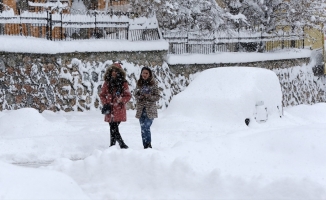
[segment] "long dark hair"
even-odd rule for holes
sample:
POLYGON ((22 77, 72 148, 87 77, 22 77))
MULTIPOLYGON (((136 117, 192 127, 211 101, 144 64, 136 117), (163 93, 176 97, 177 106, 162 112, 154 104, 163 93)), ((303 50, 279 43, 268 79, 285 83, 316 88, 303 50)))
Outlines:
POLYGON ((143 67, 141 70, 140 77, 138 81, 137 82, 137 86, 141 87, 145 85, 151 86, 155 84, 155 82, 151 69, 148 67, 143 67), (145 69, 146 70, 148 71, 150 76, 149 76, 147 80, 144 80, 142 77, 142 73, 145 69))
POLYGON ((104 76, 104 79, 107 83, 109 87, 109 93, 112 94, 114 93, 114 90, 116 90, 116 92, 123 93, 123 85, 126 81, 125 76, 126 78, 126 74, 125 72, 121 67, 121 65, 114 63, 108 68, 104 76), (117 72, 117 74, 116 78, 113 78, 112 76, 112 72, 113 70, 117 72))

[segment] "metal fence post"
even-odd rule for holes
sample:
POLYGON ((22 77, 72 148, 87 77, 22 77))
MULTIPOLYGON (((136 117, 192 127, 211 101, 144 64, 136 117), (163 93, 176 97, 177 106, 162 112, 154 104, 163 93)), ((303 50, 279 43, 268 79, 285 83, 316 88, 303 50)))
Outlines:
POLYGON ((62 11, 60 12, 61 16, 61 24, 60 37, 62 41, 63 39, 63 21, 62 23, 63 17, 62 19, 63 15, 62 11))
POLYGON ((303 32, 302 45, 302 49, 304 49, 305 42, 304 39, 305 35, 304 30, 304 25, 303 27, 303 32))
POLYGON ((130 22, 128 22, 128 25, 126 31, 127 29, 126 39, 129 40, 129 30, 130 22))
POLYGON ((20 21, 19 26, 19 35, 22 36, 22 29, 21 16, 21 9, 18 9, 18 13, 20 21))
POLYGON ((98 39, 98 34, 97 25, 97 21, 96 17, 98 16, 96 16, 97 14, 95 10, 94 15, 95 19, 94 20, 94 24, 95 28, 94 29, 94 33, 93 33, 95 37, 95 39, 98 39))
POLYGON ((46 39, 49 40, 49 11, 47 11, 47 15, 46 22, 47 20, 46 29, 46 39))
POLYGON ((187 36, 186 49, 186 53, 189 53, 189 32, 187 32, 187 36))
POLYGON ((50 16, 49 22, 50 20, 49 30, 50 28, 49 32, 49 36, 51 41, 52 41, 52 14, 53 13, 49 12, 49 18, 50 16))
POLYGON ((216 39, 215 29, 213 32, 213 50, 212 48, 213 53, 216 53, 215 43, 216 39))
POLYGON ((284 30, 282 28, 283 32, 282 45, 282 49, 284 49, 284 30))
POLYGON ((266 50, 263 49, 263 30, 261 27, 260 31, 261 30, 260 42, 259 47, 260 49, 258 50, 262 53, 266 51, 266 50))

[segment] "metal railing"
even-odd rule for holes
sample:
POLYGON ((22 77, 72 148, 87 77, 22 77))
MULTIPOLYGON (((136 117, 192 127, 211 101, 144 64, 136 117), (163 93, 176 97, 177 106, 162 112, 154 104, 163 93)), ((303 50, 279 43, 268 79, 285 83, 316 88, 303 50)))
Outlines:
POLYGON ((221 52, 269 52, 282 49, 304 48, 304 35, 261 35, 257 34, 250 36, 227 37, 225 35, 219 36, 214 33, 208 34, 195 34, 184 33, 180 34, 163 34, 163 38, 169 42, 169 48, 168 53, 171 54, 207 54, 221 52))
POLYGON ((111 13, 113 12, 105 13, 103 12, 99 13, 95 12, 87 14, 69 14, 45 12, 40 13, 24 12, 19 15, 14 15, 13 13, 3 12, 0 15, 0 35, 12 35, 44 38, 50 40, 72 40, 95 39, 114 39, 135 41, 140 40, 156 40, 160 39, 160 35, 158 31, 158 24, 156 18, 138 18, 130 19, 128 13, 111 13))

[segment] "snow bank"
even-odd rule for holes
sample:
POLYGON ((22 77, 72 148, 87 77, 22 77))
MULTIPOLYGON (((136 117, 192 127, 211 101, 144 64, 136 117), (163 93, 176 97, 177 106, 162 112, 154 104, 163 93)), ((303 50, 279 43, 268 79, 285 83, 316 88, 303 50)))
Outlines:
POLYGON ((107 52, 130 51, 151 51, 168 50, 168 42, 163 40, 147 41, 133 41, 133 42, 125 40, 108 40, 102 39, 86 40, 64 41, 52 41, 44 39, 16 36, 1 36, 0 39, 1 46, 0 47, 0 51, 9 52, 35 53, 46 54, 66 53, 81 52, 107 52))
POLYGON ((238 63, 255 62, 259 61, 280 60, 289 59, 306 58, 310 57, 312 51, 307 49, 293 49, 289 50, 265 53, 249 52, 251 53, 241 52, 223 52, 212 54, 202 55, 204 54, 191 54, 175 55, 169 54, 167 57, 167 63, 171 65, 182 64, 211 64, 218 63, 216 64, 223 63, 238 63))
POLYGON ((48 199, 46 200, 71 199, 69 200, 76 199, 85 200, 90 199, 80 188, 73 179, 67 176, 62 173, 49 170, 41 169, 36 169, 19 167, 7 164, 0 162, 0 199, 4 200, 15 199, 26 199, 41 200, 48 199))
MULTIPOLYGON (((106 145, 106 135, 101 132, 89 135, 89 131, 79 127, 73 126, 73 124, 67 123, 67 119, 59 112, 55 113, 51 111, 46 111, 41 114, 37 110, 30 108, 24 108, 17 110, 7 110, 0 113, 0 143, 1 149, 0 160, 12 163, 21 163, 41 161, 50 161, 58 157, 68 157, 74 159, 82 158, 91 153, 94 147, 94 143, 104 146, 106 145)), ((87 117, 88 113, 78 113, 79 115, 87 117)), ((98 114, 100 118, 103 115, 98 114)), ((101 118, 99 122, 104 121, 101 118)), ((94 127, 88 127, 91 129, 94 127)))
MULTIPOLYGON (((94 151, 94 153, 83 161, 79 161, 73 162, 67 159, 58 159, 48 168, 66 173, 79 183, 83 190, 88 191, 92 199, 141 199, 145 200, 160 199, 255 199, 317 199, 325 197, 322 186, 315 182, 306 179, 286 178, 282 178, 275 181, 266 182, 262 177, 252 178, 247 180, 239 176, 226 175, 223 171, 217 169, 207 172, 200 172, 193 170, 193 166, 183 161, 190 155, 185 153, 182 157, 175 159, 158 151, 136 151, 128 150, 122 151, 119 149, 111 148, 105 151, 94 151), (302 188, 311 188, 306 190, 302 188)), ((205 165, 209 156, 207 154, 201 156, 206 158, 206 162, 201 165, 205 165)), ((215 164, 217 159, 211 158, 215 164)))
MULTIPOLYGON (((231 67, 229 68, 216 68, 207 70, 199 74, 184 91, 175 96, 171 102, 168 109, 164 113, 163 119, 168 120, 173 117, 184 121, 193 121, 194 129, 203 130, 210 130, 213 126, 224 127, 240 127, 245 125, 244 120, 249 117, 253 122, 256 115, 258 104, 263 101, 263 110, 267 109, 268 116, 275 115, 280 116, 282 111, 282 94, 278 78, 275 73, 269 70, 259 68, 241 67, 231 67), (198 125, 196 122, 203 118, 207 119, 205 127, 198 125)), ((179 121, 175 123, 181 123, 179 121)))
MULTIPOLYGON (((73 126, 78 129, 72 133, 65 131, 50 133, 41 137, 25 135, 19 138, 0 138, 0 161, 13 160, 32 162, 42 162, 43 158, 57 159, 47 169, 61 172, 71 177, 91 199, 236 199, 303 199, 326 199, 325 165, 326 139, 325 131, 326 125, 323 119, 326 112, 326 104, 304 105, 285 109, 283 117, 258 124, 240 129, 230 126, 228 132, 215 126, 211 126, 212 122, 211 116, 201 115, 213 110, 208 106, 200 106, 204 110, 193 122, 179 113, 188 110, 183 101, 179 101, 180 106, 175 110, 170 107, 159 111, 159 118, 154 120, 152 128, 152 139, 153 149, 142 149, 139 123, 134 110, 128 110, 128 121, 121 124, 119 128, 124 139, 130 148, 122 151, 117 145, 109 148, 109 125, 103 121, 103 117, 98 111, 80 112, 51 112, 35 113, 27 109, 0 112, 0 119, 10 115, 18 118, 16 126, 25 126, 29 120, 26 116, 35 118, 35 122, 50 121, 58 126, 73 126), (84 160, 73 161, 66 159, 81 156, 84 160)), ((71 194, 77 196, 78 190, 74 183, 68 186, 69 181, 60 173, 50 174, 42 168, 30 171, 26 169, 0 164, 0 199, 52 199, 86 199, 81 197, 58 196, 71 194), (66 188, 63 194, 58 193, 61 186, 66 188), (19 192, 22 196, 15 196, 14 191, 19 192), (18 169, 24 170, 21 174, 18 169)), ((34 127, 34 132, 41 132, 46 123, 34 127)), ((206 79, 210 81, 211 73, 203 73, 206 79)), ((188 92, 186 99, 192 100, 193 93, 188 92)), ((229 84, 225 90, 231 92, 233 84, 229 84)), ((200 105, 203 100, 199 98, 195 104, 200 105)), ((234 124, 234 120, 227 123, 225 118, 224 124, 234 124)), ((14 133, 19 129, 13 129, 13 135, 20 135, 14 133)), ((224 115, 225 109, 218 113, 224 115)), ((197 75, 196 80, 201 77, 197 75)))
MULTIPOLYGON (((63 132, 76 131, 77 129, 69 125, 64 123, 64 121, 60 122, 56 122, 54 123, 42 116, 36 109, 30 108, 25 108, 14 111, 2 111, 6 113, 5 117, 0 117, 0 129, 2 130, 0 136, 2 138, 14 138, 35 137, 46 136, 53 132, 58 132, 62 131, 63 132)), ((49 114, 50 112, 46 112, 49 114)))

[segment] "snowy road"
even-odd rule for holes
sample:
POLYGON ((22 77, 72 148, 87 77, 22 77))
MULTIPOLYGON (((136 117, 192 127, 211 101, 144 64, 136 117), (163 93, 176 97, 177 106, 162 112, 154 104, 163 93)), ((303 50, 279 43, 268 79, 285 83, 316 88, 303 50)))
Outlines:
POLYGON ((217 129, 210 131, 210 127, 206 127, 204 131, 200 131, 200 126, 206 124, 210 120, 204 118, 196 124, 180 118, 166 119, 165 111, 160 111, 160 118, 155 120, 152 129, 153 149, 146 150, 142 148, 138 121, 134 117, 135 111, 128 111, 128 122, 121 124, 121 132, 124 139, 130 148, 126 150, 120 150, 118 146, 108 148, 109 142, 109 128, 98 111, 82 113, 54 113, 46 112, 41 115, 30 110, 8 111, 4 113, 8 118, 15 117, 21 126, 25 123, 19 121, 19 116, 25 113, 34 118, 34 123, 38 124, 33 130, 33 136, 27 137, 2 136, 0 148, 0 157, 2 161, 30 167, 39 167, 62 172, 73 178, 87 195, 94 199, 151 199, 157 194, 161 199, 212 199, 220 199, 237 199, 243 197, 258 199, 269 197, 276 199, 287 197, 291 199, 325 199, 326 175, 324 168, 326 164, 325 146, 326 136, 326 124, 323 119, 326 114, 326 104, 318 104, 313 106, 301 106, 285 109, 283 119, 274 118, 263 124, 253 124, 248 127, 217 129), (46 127, 54 131, 49 135, 44 135, 37 133, 45 122, 43 118, 51 121, 52 125, 46 127), (75 162, 68 159, 83 159, 75 162), (55 160, 52 164, 46 161, 55 160), (123 188, 129 188, 127 193, 123 188))

